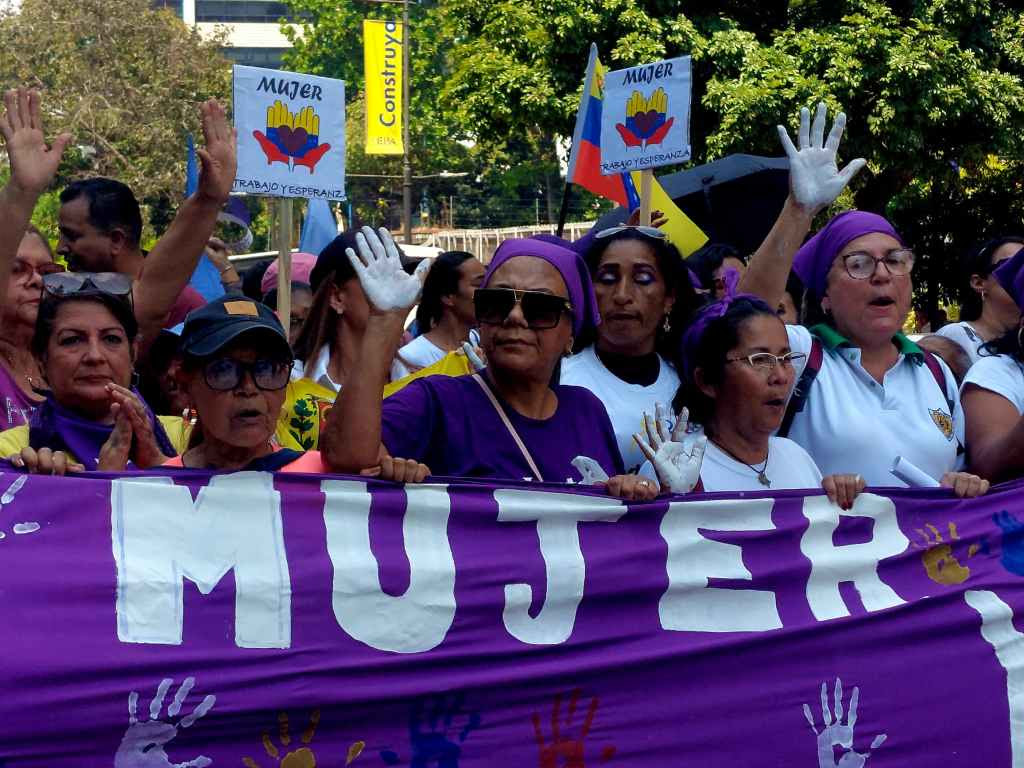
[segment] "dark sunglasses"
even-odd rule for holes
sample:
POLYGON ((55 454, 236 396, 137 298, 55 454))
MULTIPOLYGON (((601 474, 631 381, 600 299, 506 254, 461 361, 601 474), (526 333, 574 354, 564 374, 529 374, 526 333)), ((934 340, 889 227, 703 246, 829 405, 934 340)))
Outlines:
POLYGON ((567 299, 544 292, 501 288, 477 288, 474 295, 474 303, 478 322, 482 324, 499 325, 504 323, 513 309, 518 303, 529 329, 542 330, 557 327, 562 315, 572 311, 572 305, 567 299))
POLYGON ((666 239, 666 234, 658 228, 640 225, 621 225, 604 229, 594 235, 595 239, 601 239, 611 237, 624 231, 631 230, 650 238, 662 240, 666 239))
POLYGON ((71 272, 61 271, 48 274, 42 276, 44 292, 56 296, 68 296, 80 293, 100 293, 120 298, 126 298, 130 300, 132 289, 132 279, 124 274, 113 272, 92 273, 88 272, 71 272))
POLYGON ((218 358, 207 363, 203 368, 203 374, 207 386, 216 391, 228 391, 234 389, 241 383, 244 373, 248 373, 257 388, 267 391, 280 390, 289 383, 291 364, 282 360, 259 359, 251 363, 247 363, 229 358, 218 358))

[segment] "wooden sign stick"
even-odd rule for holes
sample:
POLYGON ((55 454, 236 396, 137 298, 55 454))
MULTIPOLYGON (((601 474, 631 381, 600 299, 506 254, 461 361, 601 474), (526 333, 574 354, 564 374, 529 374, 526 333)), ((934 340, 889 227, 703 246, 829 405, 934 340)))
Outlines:
POLYGON ((652 192, 653 170, 649 169, 641 171, 640 199, 641 203, 639 224, 642 226, 651 226, 651 202, 652 192))

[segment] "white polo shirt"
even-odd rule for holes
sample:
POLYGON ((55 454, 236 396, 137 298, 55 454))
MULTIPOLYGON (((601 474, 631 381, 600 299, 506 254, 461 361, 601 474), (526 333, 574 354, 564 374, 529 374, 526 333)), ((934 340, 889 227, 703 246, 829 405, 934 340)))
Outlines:
POLYGON ((591 345, 579 353, 562 360, 560 384, 587 388, 602 401, 612 423, 626 472, 635 472, 646 460, 631 436, 635 433, 644 434, 643 415, 645 411, 654 417, 656 403, 660 402, 670 406, 681 382, 674 368, 663 359, 659 358, 660 366, 659 374, 655 382, 648 386, 631 384, 619 378, 605 367, 591 345))
POLYGON ((711 441, 707 443, 700 474, 703 489, 707 492, 745 491, 760 492, 790 489, 816 489, 821 487, 822 476, 818 468, 806 451, 793 441, 785 438, 771 437, 769 441, 769 449, 764 468, 765 475, 771 483, 769 487, 762 485, 757 478, 759 474, 751 466, 738 461, 711 441))
MULTIPOLYGON (((823 475, 859 472, 869 486, 906 486, 889 472, 896 457, 901 455, 938 481, 945 472, 957 470, 962 463, 958 451, 964 440, 964 418, 954 377, 942 360, 938 361, 947 383, 944 394, 924 361, 923 350, 900 333, 892 339, 900 352, 897 363, 886 372, 881 385, 860 365, 861 351, 828 326, 814 327, 823 347, 822 364, 800 412, 795 415, 788 437, 806 449, 823 475), (950 414, 949 400, 954 404, 950 414)), ((812 334, 802 326, 786 326, 792 351, 810 355, 812 334)), ((796 368, 797 382, 806 363, 806 358, 796 368)))
POLYGON ((1019 361, 1008 355, 982 356, 969 370, 964 379, 961 391, 969 384, 995 393, 1007 399, 1020 413, 1024 413, 1024 368, 1019 361))

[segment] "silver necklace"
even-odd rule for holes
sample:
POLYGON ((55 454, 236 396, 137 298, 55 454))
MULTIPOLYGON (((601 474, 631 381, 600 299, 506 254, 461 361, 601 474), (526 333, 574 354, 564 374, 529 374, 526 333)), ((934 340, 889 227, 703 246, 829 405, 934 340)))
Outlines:
POLYGON ((765 487, 771 487, 771 480, 767 477, 766 472, 767 465, 770 459, 770 444, 769 442, 766 458, 760 468, 743 461, 740 459, 727 448, 717 441, 713 441, 719 448, 736 461, 747 466, 750 470, 756 474, 758 482, 765 487))

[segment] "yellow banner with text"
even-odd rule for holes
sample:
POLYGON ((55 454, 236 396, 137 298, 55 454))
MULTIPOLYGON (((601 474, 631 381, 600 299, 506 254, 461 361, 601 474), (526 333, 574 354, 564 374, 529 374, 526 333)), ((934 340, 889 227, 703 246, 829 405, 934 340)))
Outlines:
POLYGON ((366 133, 365 154, 388 155, 403 154, 404 150, 402 138, 403 105, 402 94, 404 29, 399 21, 363 20, 366 94, 366 133))

